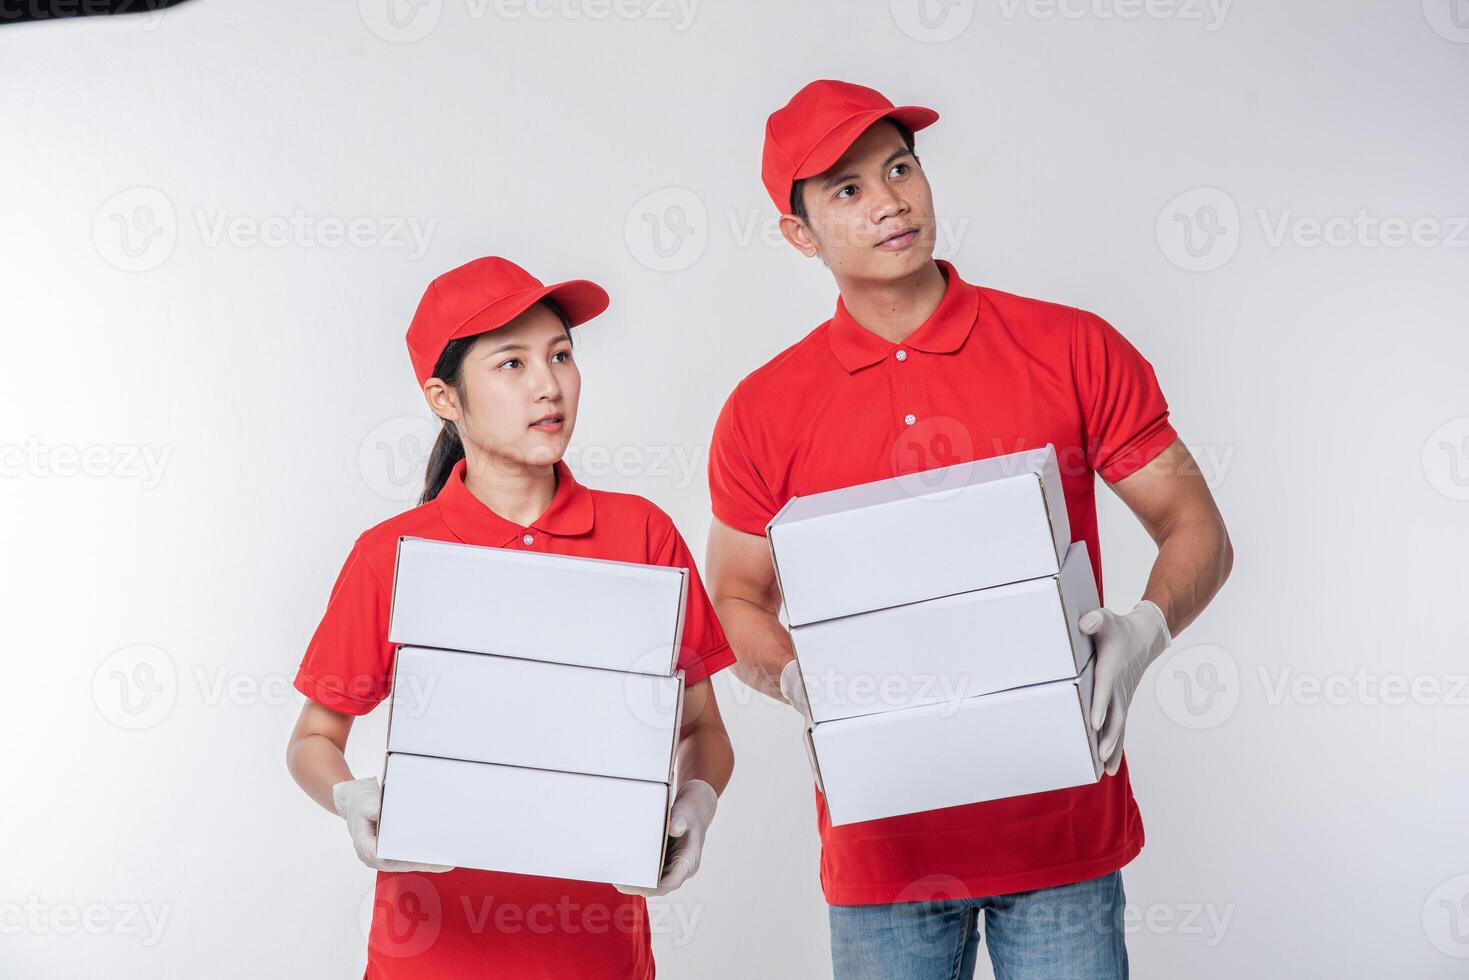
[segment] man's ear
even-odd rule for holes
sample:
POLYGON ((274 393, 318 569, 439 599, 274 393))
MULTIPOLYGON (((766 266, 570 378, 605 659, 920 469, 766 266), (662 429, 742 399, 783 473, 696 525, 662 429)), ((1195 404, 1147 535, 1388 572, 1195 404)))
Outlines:
POLYGON ((795 248, 807 257, 814 257, 818 251, 809 227, 805 221, 791 214, 784 214, 780 216, 779 226, 783 237, 795 248))

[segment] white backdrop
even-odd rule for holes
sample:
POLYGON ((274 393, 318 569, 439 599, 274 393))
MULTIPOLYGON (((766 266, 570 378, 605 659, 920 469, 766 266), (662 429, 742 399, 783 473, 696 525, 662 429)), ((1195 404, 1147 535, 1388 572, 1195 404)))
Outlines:
MULTIPOLYGON (((968 280, 1098 311, 1148 356, 1218 498, 1238 553, 1227 589, 1144 680, 1126 740, 1148 844, 1126 871, 1132 964, 1138 977, 1450 977, 1469 971, 1469 783, 1463 775, 1469 716, 1462 616, 1469 509, 1468 138, 1462 99, 1469 77, 1469 13, 1462 0, 1249 3, 1218 0, 912 0, 751 4, 720 0, 193 1, 167 13, 0 28, 1 465, 5 678, 0 694, 5 802, 0 808, 0 975, 7 977, 357 977, 370 873, 356 863, 343 827, 299 793, 282 755, 299 702, 289 682, 354 535, 409 504, 429 429, 401 339, 422 288, 433 275, 481 254, 505 253, 545 278, 593 277, 613 293, 613 308, 578 336, 585 397, 570 460, 588 484, 647 495, 672 514, 701 559, 708 515, 704 449, 719 405, 739 378, 829 315, 836 295, 826 270, 780 245, 758 174, 763 118, 812 77, 847 77, 943 113, 918 141, 942 217, 943 249, 968 280)), ((811 793, 794 714, 720 677, 718 687, 739 760, 698 878, 654 912, 662 977, 817 978, 830 975, 811 793)), ((1115 497, 1103 494, 1105 588, 1114 605, 1130 607, 1146 579, 1152 544, 1115 497)), ((358 725, 349 758, 375 772, 383 727, 376 715, 358 725)))

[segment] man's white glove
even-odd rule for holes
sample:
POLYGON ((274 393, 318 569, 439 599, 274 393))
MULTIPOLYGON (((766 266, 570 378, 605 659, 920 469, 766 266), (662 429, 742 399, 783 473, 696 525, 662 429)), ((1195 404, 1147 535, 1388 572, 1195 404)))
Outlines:
POLYGON ((662 875, 656 887, 614 885, 618 891, 629 895, 660 896, 675 890, 696 873, 699 867, 706 833, 714 815, 717 803, 717 795, 711 785, 699 779, 690 779, 680 786, 670 809, 668 836, 674 840, 669 847, 662 875))
POLYGON ((1141 600, 1129 614, 1120 616, 1106 608, 1095 609, 1083 615, 1077 623, 1082 632, 1094 638, 1095 657, 1091 719, 1092 727, 1099 732, 1099 754, 1108 775, 1115 775, 1120 766, 1127 711, 1144 671, 1173 642, 1161 608, 1149 600, 1141 600))
POLYGON ((380 871, 397 872, 427 872, 438 873, 454 870, 449 866, 382 859, 377 857, 377 822, 380 816, 381 790, 375 776, 336 783, 332 788, 332 799, 336 811, 346 821, 357 855, 364 865, 380 871))
POLYGON ((802 715, 808 728, 812 723, 812 719, 808 696, 797 661, 793 659, 784 666, 779 679, 779 685, 782 696, 802 715))

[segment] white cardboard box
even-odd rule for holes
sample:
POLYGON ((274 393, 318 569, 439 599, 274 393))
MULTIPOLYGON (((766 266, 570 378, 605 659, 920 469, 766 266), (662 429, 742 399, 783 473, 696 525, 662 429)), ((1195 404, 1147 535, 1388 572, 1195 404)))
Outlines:
POLYGON ((962 700, 815 724, 809 734, 832 825, 839 825, 1093 783, 1103 771, 1097 752, 1097 735, 1087 719, 1091 696, 1093 662, 1077 677, 962 700))
POLYGON ((1076 626, 1081 615, 1101 605, 1085 542, 1074 542, 1059 574, 795 627, 791 634, 815 722, 820 722, 972 697, 1016 687, 1075 677, 1092 654, 1092 640, 1076 626))
POLYGON ((662 869, 670 794, 664 783, 391 753, 387 757, 377 851, 382 858, 618 884, 656 886, 662 869))
POLYGON ((406 646, 397 650, 387 741, 387 751, 670 783, 683 694, 682 671, 669 677, 406 646))
POLYGON ((688 573, 686 569, 527 552, 408 537, 399 540, 389 636, 391 643, 490 654, 607 669, 664 675, 673 674, 682 632, 688 573))
POLYGON ((783 596, 789 626, 793 626, 1056 574, 1071 538, 1055 450, 1049 443, 1045 448, 990 458, 791 499, 769 522, 766 531, 783 596))

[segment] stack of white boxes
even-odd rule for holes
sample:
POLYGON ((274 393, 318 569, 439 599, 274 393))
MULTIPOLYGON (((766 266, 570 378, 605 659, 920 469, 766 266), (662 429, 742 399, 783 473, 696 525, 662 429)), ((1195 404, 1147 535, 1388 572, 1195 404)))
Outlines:
POLYGON ((833 826, 1091 783, 1102 775, 1095 733, 1088 722, 1092 674, 1092 642, 1076 625, 1082 615, 1100 604, 1085 542, 1072 543, 1056 454, 1050 446, 793 499, 768 523, 767 534, 814 723, 807 737, 833 826))
POLYGON ((688 574, 685 569, 556 556, 406 537, 399 540, 389 640, 397 645, 377 851, 382 858, 641 886, 656 885, 662 868, 684 679, 677 666, 688 574))

